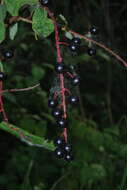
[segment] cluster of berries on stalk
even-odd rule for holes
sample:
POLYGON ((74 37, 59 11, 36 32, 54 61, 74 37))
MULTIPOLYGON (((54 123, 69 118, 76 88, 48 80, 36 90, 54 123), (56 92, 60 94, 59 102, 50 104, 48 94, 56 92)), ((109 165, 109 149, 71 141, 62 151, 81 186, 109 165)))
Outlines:
MULTIPOLYGON (((77 36, 73 36, 73 37, 69 42, 69 43, 64 42, 60 42, 59 36, 58 23, 57 23, 53 13, 49 10, 49 0, 40 0, 40 3, 45 9, 48 13, 54 24, 55 32, 55 38, 57 53, 57 62, 55 65, 55 70, 57 74, 55 81, 58 85, 55 84, 53 88, 51 88, 51 97, 48 102, 48 106, 53 109, 52 110, 52 116, 55 118, 57 127, 61 130, 62 130, 62 134, 55 140, 56 149, 55 150, 55 154, 57 158, 62 158, 67 161, 69 162, 73 160, 72 150, 72 146, 68 143, 68 128, 67 109, 67 105, 69 104, 73 105, 77 105, 78 101, 79 101, 78 96, 75 95, 75 93, 71 92, 70 87, 78 85, 80 81, 80 77, 75 73, 74 69, 69 68, 63 61, 61 53, 61 50, 60 45, 62 44, 66 44, 71 52, 73 53, 77 52, 80 48, 81 43, 81 39, 77 36), (70 82, 69 83, 70 85, 68 89, 67 85, 66 80, 69 78, 70 82)), ((96 50, 92 47, 90 46, 88 49, 88 54, 91 56, 96 54, 96 50)), ((90 29, 90 34, 92 35, 96 35, 98 31, 96 31, 98 30, 94 27, 90 29)))
MULTIPOLYGON (((76 87, 80 82, 80 78, 76 73, 75 75, 75 71, 69 67, 64 64, 66 63, 60 62, 62 63, 57 63, 55 66, 55 70, 57 74, 57 88, 55 88, 55 90, 52 96, 53 97, 49 99, 48 104, 51 109, 52 107, 52 114, 53 116, 56 120, 56 124, 59 129, 62 130, 62 135, 58 137, 55 141, 56 148, 55 150, 55 154, 57 158, 63 158, 67 161, 69 162, 73 160, 73 156, 71 152, 72 151, 72 147, 71 146, 68 142, 67 133, 67 129, 68 125, 66 109, 67 104, 76 105, 77 105, 78 101, 78 96, 72 93, 68 87, 66 89, 66 86, 68 83, 66 85, 66 80, 70 79, 69 80, 69 85, 72 87, 76 87), (64 84, 61 84, 61 77, 63 77, 63 80, 62 80, 64 84)), ((71 40, 70 45, 71 47, 72 43, 74 47, 75 46, 78 48, 81 43, 81 41, 80 39, 76 37, 75 39, 75 37, 71 40)))

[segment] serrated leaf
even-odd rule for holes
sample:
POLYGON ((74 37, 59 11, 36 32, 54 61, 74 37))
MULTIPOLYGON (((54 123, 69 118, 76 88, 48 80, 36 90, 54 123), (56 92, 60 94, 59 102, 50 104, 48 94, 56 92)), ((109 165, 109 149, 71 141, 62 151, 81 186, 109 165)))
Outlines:
POLYGON ((5 26, 4 22, 0 22, 0 44, 5 38, 5 26))
POLYGON ((35 33, 39 35, 39 36, 46 37, 50 35, 54 30, 54 25, 52 21, 52 20, 47 17, 47 13, 44 9, 40 8, 37 8, 34 13, 33 17, 32 21, 33 19, 32 27, 35 33))
POLYGON ((0 124, 0 129, 1 129, 15 136, 23 142, 30 146, 41 147, 47 149, 51 151, 54 151, 55 147, 53 144, 53 142, 49 142, 45 139, 42 137, 38 137, 40 136, 33 135, 26 131, 16 126, 12 125, 8 123, 3 122, 1 123, 0 124))
POLYGON ((17 33, 18 29, 18 23, 16 23, 10 28, 9 35, 11 40, 15 40, 14 39, 17 33))
POLYGON ((4 5, 0 5, 0 22, 4 20, 6 16, 6 6, 4 5))
POLYGON ((7 10, 12 16, 18 16, 18 12, 21 7, 26 4, 32 5, 38 3, 38 0, 4 0, 5 4, 6 4, 7 10))

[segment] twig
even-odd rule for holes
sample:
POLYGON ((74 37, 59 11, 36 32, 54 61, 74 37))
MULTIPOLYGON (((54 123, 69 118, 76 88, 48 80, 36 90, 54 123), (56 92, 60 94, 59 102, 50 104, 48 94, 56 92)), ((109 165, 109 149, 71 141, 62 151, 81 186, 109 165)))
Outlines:
MULTIPOLYGON (((108 52, 112 55, 118 60, 123 63, 124 66, 127 67, 127 62, 125 61, 123 61, 125 60, 121 57, 111 49, 106 46, 103 44, 96 41, 91 38, 89 38, 84 35, 82 35, 74 31, 70 30, 67 32, 70 32, 72 34, 80 37, 86 41, 91 42, 102 48, 108 52)), ((64 29, 65 31, 65 28, 64 29)))
POLYGON ((36 84, 38 85, 35 85, 31 87, 19 89, 12 89, 2 90, 0 93, 1 94, 8 92, 16 92, 27 91, 32 90, 37 87, 41 85, 40 84, 36 84))

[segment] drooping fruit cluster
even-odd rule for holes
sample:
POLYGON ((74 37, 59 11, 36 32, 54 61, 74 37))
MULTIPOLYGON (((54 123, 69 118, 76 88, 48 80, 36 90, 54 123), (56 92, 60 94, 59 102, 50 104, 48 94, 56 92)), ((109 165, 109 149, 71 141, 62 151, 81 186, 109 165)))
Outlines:
POLYGON ((55 153, 56 157, 60 159, 62 158, 68 162, 71 162, 73 159, 72 152, 71 154, 72 149, 71 145, 65 142, 65 141, 62 137, 58 137, 55 141, 56 142, 54 142, 56 146, 55 153))
POLYGON ((80 79, 79 77, 71 67, 67 67, 63 62, 61 63, 56 63, 55 68, 55 69, 57 76, 55 79, 55 83, 51 89, 50 93, 51 95, 50 99, 48 101, 48 105, 52 110, 52 115, 55 119, 56 123, 56 125, 60 131, 61 133, 62 131, 61 137, 58 137, 55 142, 56 147, 58 147, 55 150, 55 154, 57 158, 64 158, 64 160, 68 161, 72 161, 73 156, 72 156, 71 152, 72 148, 70 144, 68 143, 68 139, 66 135, 65 134, 67 131, 68 126, 67 111, 65 107, 69 104, 72 105, 76 105, 78 102, 78 97, 74 94, 71 92, 71 88, 75 87, 76 86, 80 83, 80 79), (61 75, 64 79, 64 86, 65 87, 61 86, 60 80, 59 82, 61 75), (64 102, 63 100, 63 95, 65 98, 64 102), (68 86, 69 84, 69 88, 68 86))

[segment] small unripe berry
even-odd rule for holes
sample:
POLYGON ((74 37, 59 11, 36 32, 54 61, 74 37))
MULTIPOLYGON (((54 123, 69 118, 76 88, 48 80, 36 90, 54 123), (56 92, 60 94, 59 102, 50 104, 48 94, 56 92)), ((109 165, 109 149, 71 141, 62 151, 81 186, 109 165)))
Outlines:
POLYGON ((96 55, 96 49, 92 48, 88 48, 88 52, 87 50, 88 54, 89 55, 91 56, 96 55))

